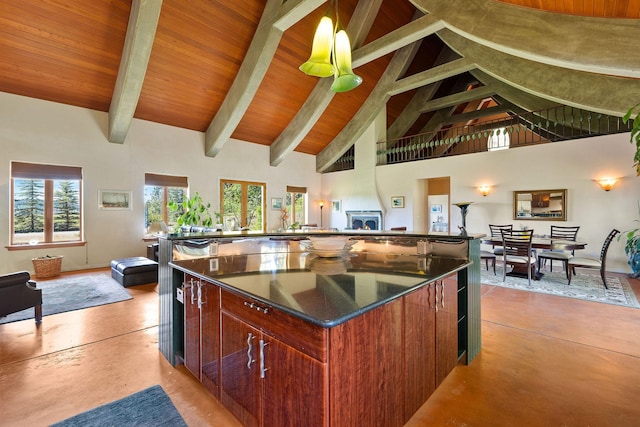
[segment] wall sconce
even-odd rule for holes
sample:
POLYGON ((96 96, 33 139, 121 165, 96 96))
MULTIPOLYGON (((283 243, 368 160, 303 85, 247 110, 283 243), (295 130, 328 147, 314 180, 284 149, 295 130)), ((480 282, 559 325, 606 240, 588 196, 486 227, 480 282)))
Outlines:
POLYGON ((486 196, 490 193, 491 189, 491 186, 487 185, 484 185, 477 187, 478 191, 483 195, 481 196, 486 196))
POLYGON ((610 191, 613 188, 617 181, 617 179, 613 178, 605 178, 603 179, 595 181, 600 185, 602 189, 606 191, 610 191))
POLYGON ((307 75, 319 77, 325 77, 334 76, 334 81, 331 87, 332 92, 345 92, 355 88, 362 83, 362 78, 354 74, 352 70, 351 49, 350 42, 347 33, 341 26, 338 14, 338 0, 331 0, 326 13, 319 23, 314 36, 311 55, 309 59, 298 68, 307 75), (330 16, 332 7, 335 11, 336 23, 335 28, 330 16))

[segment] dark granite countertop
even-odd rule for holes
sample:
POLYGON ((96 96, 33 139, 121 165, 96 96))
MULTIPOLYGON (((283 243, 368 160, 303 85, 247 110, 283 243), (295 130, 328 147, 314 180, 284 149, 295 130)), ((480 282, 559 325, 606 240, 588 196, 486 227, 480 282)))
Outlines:
POLYGON ((322 327, 333 327, 374 308, 387 303, 416 289, 466 267, 471 264, 468 260, 442 257, 382 252, 353 251, 339 258, 322 258, 304 251, 283 251, 242 254, 218 254, 220 256, 178 260, 169 263, 172 267, 246 296, 322 327))

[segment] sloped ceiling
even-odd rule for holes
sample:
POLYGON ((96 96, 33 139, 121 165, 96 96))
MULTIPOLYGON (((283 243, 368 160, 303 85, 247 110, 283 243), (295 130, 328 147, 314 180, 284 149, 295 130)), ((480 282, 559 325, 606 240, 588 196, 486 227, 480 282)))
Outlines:
POLYGON ((413 134, 457 121, 455 115, 483 108, 495 118, 496 110, 487 107, 501 106, 502 113, 532 111, 562 104, 620 116, 640 100, 640 56, 634 54, 640 34, 640 0, 340 0, 339 15, 353 43, 354 72, 363 77, 364 84, 349 92, 334 95, 329 89, 331 80, 305 76, 297 67, 308 58, 315 27, 327 8, 326 0, 23 0, 0 0, 0 91, 109 112, 105 141, 124 144, 132 117, 203 132, 203 155, 216 156, 230 137, 271 147, 271 164, 277 166, 292 150, 316 156, 318 172, 327 168, 348 149, 381 110, 387 109, 388 139, 413 134))

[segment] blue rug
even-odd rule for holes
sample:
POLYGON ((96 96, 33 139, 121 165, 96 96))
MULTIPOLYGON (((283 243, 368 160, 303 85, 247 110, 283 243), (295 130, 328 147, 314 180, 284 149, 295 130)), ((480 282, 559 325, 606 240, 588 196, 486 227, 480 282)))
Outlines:
MULTIPOLYGON (((42 289, 43 304, 42 308, 44 316, 117 302, 127 300, 132 298, 127 290, 108 274, 90 274, 86 275, 73 275, 51 280, 36 281, 37 287, 42 289)), ((0 324, 34 318, 34 309, 30 308, 19 312, 10 314, 5 317, 0 318, 0 324)))
POLYGON ((172 426, 188 426, 176 409, 169 397, 159 384, 110 403, 98 407, 51 425, 57 427, 128 426, 172 426))

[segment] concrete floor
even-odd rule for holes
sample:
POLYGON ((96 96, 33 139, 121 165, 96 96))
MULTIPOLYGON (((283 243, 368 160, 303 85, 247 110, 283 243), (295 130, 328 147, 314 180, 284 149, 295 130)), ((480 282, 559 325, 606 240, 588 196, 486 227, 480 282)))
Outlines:
MULTIPOLYGON (((483 347, 478 357, 468 366, 459 365, 406 425, 411 426, 640 426, 640 407, 637 403, 640 390, 640 310, 483 285, 482 313, 483 347)), ((172 368, 157 349, 158 302, 155 284, 130 287, 133 300, 45 317, 39 328, 30 320, 0 325, 0 426, 44 426, 156 384, 162 385, 189 426, 236 426, 240 424, 182 367, 172 368)), ((631 280, 636 295, 640 295, 640 280, 631 280)))

